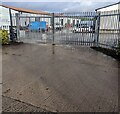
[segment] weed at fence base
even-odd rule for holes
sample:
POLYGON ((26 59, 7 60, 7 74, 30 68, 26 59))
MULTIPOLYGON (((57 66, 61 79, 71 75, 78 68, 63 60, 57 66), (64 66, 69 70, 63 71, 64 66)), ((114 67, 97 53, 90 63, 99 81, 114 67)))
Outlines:
POLYGON ((90 47, 95 50, 103 53, 114 58, 115 58, 115 59, 120 61, 120 49, 118 53, 116 50, 114 50, 100 47, 90 47))

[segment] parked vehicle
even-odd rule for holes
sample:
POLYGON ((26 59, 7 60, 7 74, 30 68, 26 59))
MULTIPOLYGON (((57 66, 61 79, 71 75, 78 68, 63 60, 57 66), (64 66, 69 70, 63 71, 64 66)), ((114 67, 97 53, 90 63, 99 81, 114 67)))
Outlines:
POLYGON ((90 27, 86 25, 84 25, 78 24, 74 26, 73 31, 73 32, 77 33, 75 32, 86 32, 90 31, 90 27))
POLYGON ((81 23, 76 24, 73 28, 73 32, 93 32, 93 23, 90 21, 81 21, 81 23))
POLYGON ((40 21, 34 21, 36 22, 32 22, 30 23, 28 28, 30 32, 31 30, 31 32, 34 31, 38 31, 41 32, 39 31, 45 32, 47 28, 46 23, 46 21, 42 21, 38 22, 40 21))
MULTIPOLYGON (((63 29, 63 25, 59 24, 60 23, 55 23, 54 25, 54 29, 57 30, 62 30, 63 29)), ((51 24, 49 27, 49 29, 51 29, 52 31, 53 28, 51 24)))
POLYGON ((93 30, 93 28, 87 25, 78 25, 80 26, 76 25, 75 25, 73 29, 73 32, 92 32, 93 30))
POLYGON ((56 23, 54 27, 56 30, 62 30, 63 29, 63 25, 62 25, 58 23, 56 23))

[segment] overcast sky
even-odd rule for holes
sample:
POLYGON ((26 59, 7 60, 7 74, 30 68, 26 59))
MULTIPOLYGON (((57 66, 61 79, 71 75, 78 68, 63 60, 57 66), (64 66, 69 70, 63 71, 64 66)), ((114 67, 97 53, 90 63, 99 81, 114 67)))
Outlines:
POLYGON ((82 11, 93 11, 97 8, 108 5, 110 5, 110 4, 118 2, 118 0, 103 0, 105 1, 99 0, 100 1, 94 0, 77 0, 73 2, 68 2, 68 0, 65 1, 59 0, 59 2, 54 2, 54 0, 53 1, 47 0, 44 2, 37 2, 39 1, 33 2, 13 2, 11 1, 10 3, 10 0, 8 1, 9 0, 4 0, 6 1, 2 3, 4 4, 17 7, 29 9, 38 10, 53 12, 72 12, 70 11, 74 12, 77 11, 75 12, 82 11), (48 1, 50 2, 47 2, 48 1), (98 2, 95 2, 96 1, 98 2))

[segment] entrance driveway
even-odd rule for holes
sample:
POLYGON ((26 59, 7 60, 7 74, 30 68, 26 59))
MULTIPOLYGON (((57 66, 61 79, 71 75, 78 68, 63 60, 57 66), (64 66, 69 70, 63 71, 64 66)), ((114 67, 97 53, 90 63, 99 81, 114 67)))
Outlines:
MULTIPOLYGON (((82 47, 78 46, 74 47, 70 46, 54 46, 50 45, 28 44, 20 44, 22 45, 7 46, 3 47, 2 56, 3 73, 2 74, 3 81, 2 85, 3 89, 3 96, 9 98, 18 100, 24 102, 33 106, 38 107, 49 111, 53 111, 81 112, 114 112, 118 111, 118 62, 112 58, 104 55, 91 49, 87 47, 82 47)), ((3 109, 6 109, 5 105, 3 101, 3 109)), ((12 111, 12 109, 9 110, 12 111)), ((14 111, 14 106, 13 109, 14 111)), ((17 107, 20 108, 22 107, 17 107)))

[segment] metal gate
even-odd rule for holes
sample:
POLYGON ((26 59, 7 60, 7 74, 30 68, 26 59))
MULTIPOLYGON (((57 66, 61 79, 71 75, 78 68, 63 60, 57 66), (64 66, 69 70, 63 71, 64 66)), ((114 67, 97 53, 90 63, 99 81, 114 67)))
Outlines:
POLYGON ((97 33, 96 35, 97 31, 95 30, 96 24, 97 16, 95 12, 78 12, 76 13, 62 13, 54 14, 54 29, 55 33, 54 31, 55 43, 58 44, 65 44, 82 45, 88 45, 90 46, 94 44, 96 39, 97 33))
POLYGON ((23 41, 24 42, 34 43, 32 42, 40 43, 47 43, 58 44, 62 44, 81 45, 86 45, 90 46, 94 45, 97 40, 98 34, 98 26, 97 26, 99 22, 98 14, 95 12, 78 12, 74 13, 52 13, 48 15, 22 15, 17 15, 16 18, 17 19, 19 24, 17 27, 18 33, 17 32, 19 40, 23 41))
POLYGON ((102 46, 102 47, 115 49, 118 47, 119 37, 120 18, 120 14, 119 10, 115 10, 117 11, 96 12, 83 12, 67 13, 51 13, 48 15, 27 14, 17 14, 16 16, 17 32, 17 36, 18 40, 29 43, 43 43, 60 44, 77 45, 96 46, 102 46))
POLYGON ((53 39, 53 32, 51 20, 52 16, 50 15, 40 15, 30 14, 32 15, 28 14, 30 15, 20 15, 22 16, 18 15, 17 18, 17 20, 19 20, 18 24, 19 22, 19 24, 17 28, 18 30, 18 34, 17 32, 19 40, 24 42, 27 43, 51 43, 53 39))

